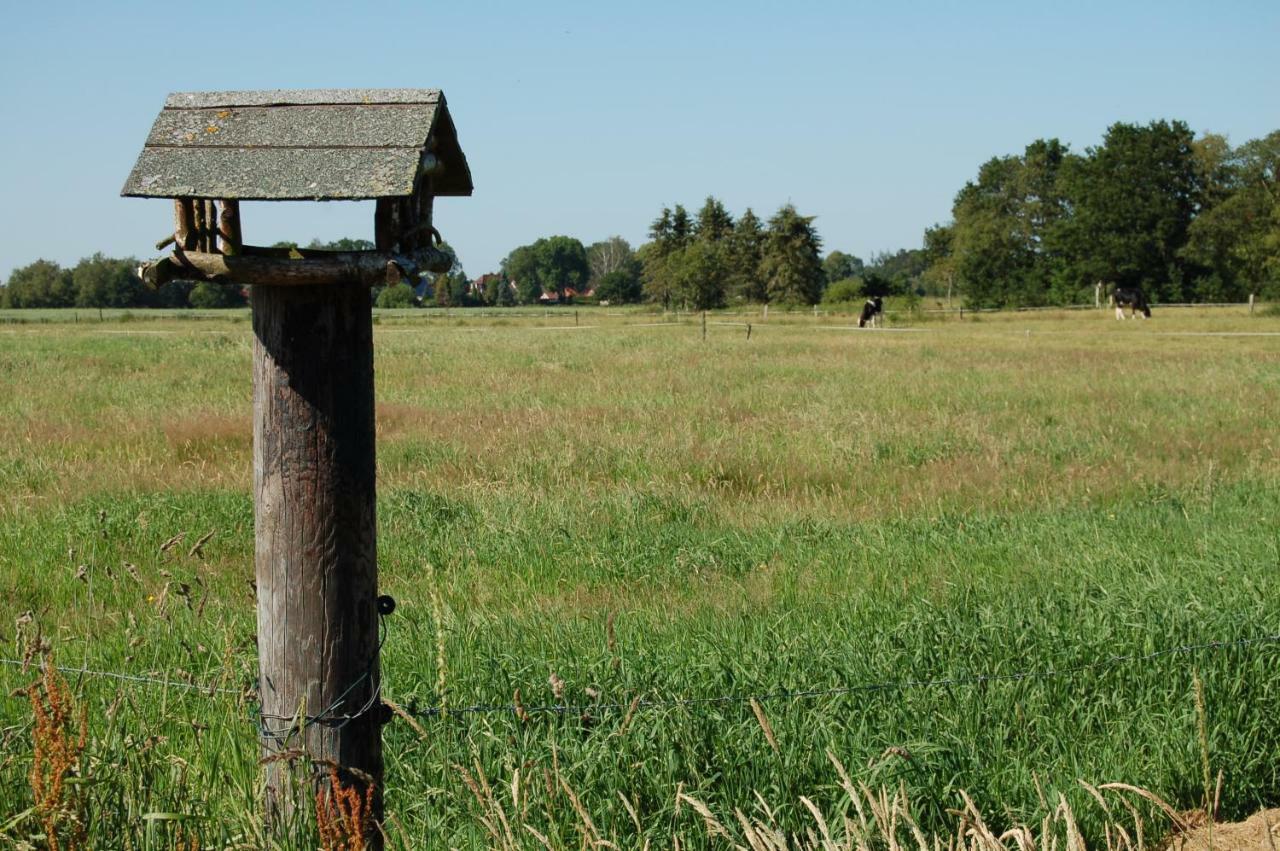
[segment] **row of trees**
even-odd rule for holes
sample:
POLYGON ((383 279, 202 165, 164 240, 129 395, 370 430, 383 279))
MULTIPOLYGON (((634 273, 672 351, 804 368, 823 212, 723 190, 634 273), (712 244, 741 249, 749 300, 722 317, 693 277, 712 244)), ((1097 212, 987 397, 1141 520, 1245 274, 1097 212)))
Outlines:
POLYGON ((138 262, 135 258, 110 258, 98 253, 81 260, 72 268, 67 269, 54 262, 42 259, 14 271, 0 292, 0 308, 63 308, 183 307, 212 308, 235 306, 244 303, 243 294, 236 288, 203 283, 177 282, 155 291, 144 286, 136 273, 138 262))
POLYGON ((639 249, 643 297, 668 307, 673 305, 704 309, 745 302, 816 303, 821 297, 828 279, 820 253, 821 239, 813 225, 813 217, 801 216, 791 204, 781 207, 765 226, 749 207, 736 221, 718 199, 709 196, 695 217, 691 217, 682 205, 664 209, 650 227, 650 241, 639 249))
POLYGON ((1210 134, 1197 138, 1183 121, 1156 121, 1144 126, 1117 122, 1107 130, 1102 144, 1077 155, 1057 139, 1032 141, 1021 155, 992 158, 956 196, 951 223, 930 228, 925 233, 921 279, 935 289, 954 285, 975 306, 1015 306, 1075 303, 1092 300, 1097 281, 1138 286, 1159 301, 1241 301, 1251 292, 1280 297, 1280 193, 1276 185, 1280 161, 1280 131, 1233 148, 1224 137, 1210 134))
MULTIPOLYGON (((469 281, 458 258, 449 272, 373 293, 377 304, 388 307, 433 304, 445 306, 534 304, 546 299, 564 302, 587 295, 610 303, 647 302, 699 310, 746 302, 796 304, 851 301, 872 295, 962 295, 973 306, 1029 306, 1091 302, 1097 282, 1142 287, 1154 301, 1241 301, 1250 293, 1280 299, 1280 130, 1234 148, 1220 135, 1195 136, 1183 121, 1156 121, 1146 125, 1118 123, 1109 127, 1101 144, 1078 155, 1057 139, 1035 140, 1019 155, 992 158, 955 196, 951 222, 926 229, 922 247, 871 256, 869 263, 839 250, 821 257, 822 241, 810 217, 784 205, 765 224, 748 208, 737 219, 713 196, 693 216, 680 204, 662 210, 638 250, 618 235, 588 246, 568 235, 549 236, 510 251, 498 271, 469 281)), ((138 261, 93 255, 67 270, 45 259, 15 271, 0 292, 0 307, 223 307, 244 303, 240 289, 206 284, 172 284, 155 293, 145 289, 134 272, 138 261)), ((367 240, 344 239, 308 247, 350 251, 373 248, 367 240)))

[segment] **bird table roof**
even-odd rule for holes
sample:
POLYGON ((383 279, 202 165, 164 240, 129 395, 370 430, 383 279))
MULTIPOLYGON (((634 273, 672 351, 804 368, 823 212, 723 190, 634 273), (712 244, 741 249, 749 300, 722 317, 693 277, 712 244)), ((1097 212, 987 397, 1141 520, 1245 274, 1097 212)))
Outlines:
POLYGON ((432 174, 429 192, 434 195, 470 195, 473 189, 470 173, 442 92, 434 89, 346 89, 176 93, 169 96, 121 193, 133 197, 187 197, 252 200, 349 200, 412 195, 427 155, 433 153, 442 168, 432 174))

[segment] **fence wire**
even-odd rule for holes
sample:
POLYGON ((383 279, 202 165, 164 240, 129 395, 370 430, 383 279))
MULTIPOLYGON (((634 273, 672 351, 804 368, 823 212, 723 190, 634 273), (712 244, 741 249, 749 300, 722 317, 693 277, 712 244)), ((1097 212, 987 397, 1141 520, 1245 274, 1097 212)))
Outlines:
MULTIPOLYGON (((1066 678, 1165 657, 1280 644, 1280 633, 1232 640, 1220 640, 1174 646, 1146 653, 1117 655, 1094 661, 1067 666, 1006 673, 986 673, 927 679, 900 679, 816 689, 776 689, 762 692, 665 699, 636 696, 629 700, 527 705, 516 703, 475 704, 456 707, 440 705, 421 707, 411 704, 403 711, 418 718, 435 719, 453 716, 496 715, 501 714, 524 718, 536 715, 591 716, 612 712, 704 707, 783 701, 798 701, 859 694, 929 688, 947 688, 977 686, 993 683, 1066 678)), ((354 713, 338 713, 338 708, 352 690, 366 678, 367 673, 357 680, 334 705, 318 715, 302 718, 257 717, 260 734, 275 739, 284 739, 312 724, 332 724, 341 726, 375 709, 381 695, 381 687, 373 689, 373 699, 354 713), (267 719, 284 723, 271 730, 262 723, 267 719)), ((90 669, 86 667, 54 666, 64 674, 99 677, 202 693, 210 697, 217 694, 245 695, 249 691, 195 684, 164 678, 90 669)), ((0 658, 0 665, 29 666, 29 662, 0 658)))

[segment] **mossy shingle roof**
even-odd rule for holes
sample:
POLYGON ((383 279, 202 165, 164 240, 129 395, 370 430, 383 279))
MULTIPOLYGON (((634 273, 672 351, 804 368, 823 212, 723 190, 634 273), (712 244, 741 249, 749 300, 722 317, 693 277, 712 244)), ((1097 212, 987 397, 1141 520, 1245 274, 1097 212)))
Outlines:
POLYGON ((331 200, 407 196, 413 192, 425 154, 433 152, 443 167, 431 179, 430 193, 436 195, 471 195, 471 176, 442 92, 431 89, 354 89, 176 93, 169 96, 121 193, 133 197, 189 197, 252 200, 331 200))

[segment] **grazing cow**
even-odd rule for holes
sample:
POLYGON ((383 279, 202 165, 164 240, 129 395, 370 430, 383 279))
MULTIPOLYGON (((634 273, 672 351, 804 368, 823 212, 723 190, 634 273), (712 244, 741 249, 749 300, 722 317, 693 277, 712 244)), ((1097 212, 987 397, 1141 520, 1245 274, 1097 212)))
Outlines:
POLYGON ((1141 288, 1137 287, 1116 286, 1112 294, 1112 300, 1115 306, 1117 320, 1125 320, 1124 308, 1129 307, 1134 317, 1141 315, 1145 318, 1151 318, 1151 311, 1141 288))
POLYGON ((872 298, 868 298, 863 307, 859 320, 859 327, 865 327, 869 324, 873 327, 878 327, 880 323, 883 312, 883 302, 881 297, 877 296, 872 298))

